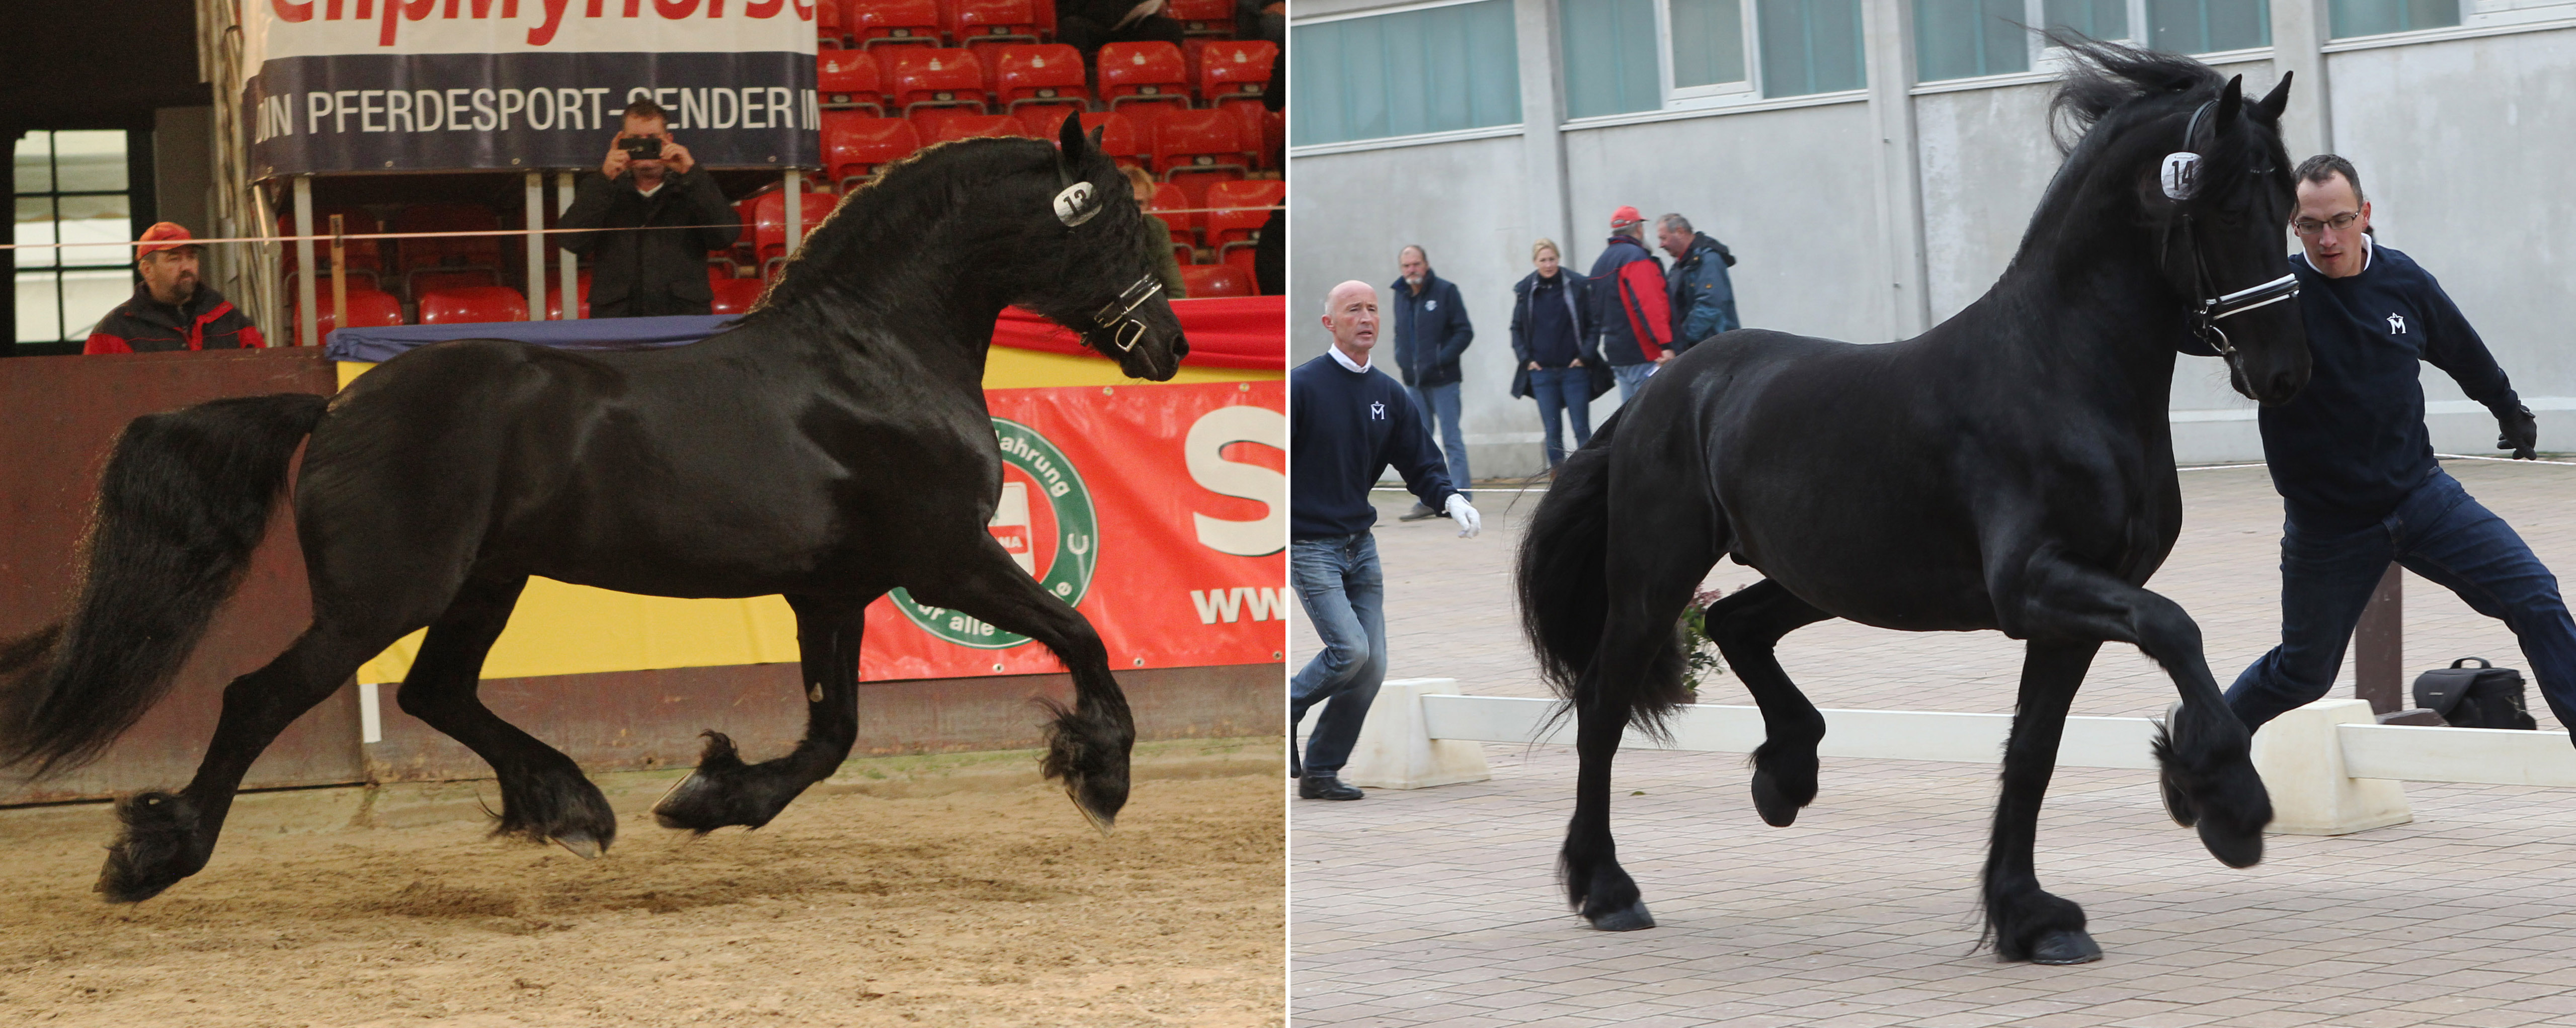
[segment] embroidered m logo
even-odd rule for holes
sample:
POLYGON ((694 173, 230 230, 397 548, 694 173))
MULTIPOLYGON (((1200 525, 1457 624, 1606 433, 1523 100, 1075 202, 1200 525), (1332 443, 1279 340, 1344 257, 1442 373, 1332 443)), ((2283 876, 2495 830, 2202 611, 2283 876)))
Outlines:
POLYGON ((2406 334, 2406 321, 2401 314, 2391 313, 2386 319, 2389 325, 2390 334, 2406 334))

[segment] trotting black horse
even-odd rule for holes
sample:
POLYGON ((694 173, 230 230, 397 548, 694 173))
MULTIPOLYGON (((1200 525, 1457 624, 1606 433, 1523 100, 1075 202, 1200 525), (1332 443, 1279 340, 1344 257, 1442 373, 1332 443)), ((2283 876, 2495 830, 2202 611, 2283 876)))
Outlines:
POLYGON ((261 537, 299 442, 306 446, 293 496, 314 621, 281 656, 230 684, 203 764, 184 790, 130 796, 97 889, 118 902, 147 899, 206 864, 243 773, 279 732, 392 642, 426 625, 429 633, 398 694, 401 708, 472 748, 496 770, 503 802, 496 831, 556 841, 588 856, 614 841, 613 811, 571 759, 496 716, 476 698, 480 667, 529 576, 674 598, 786 595, 797 619, 809 722, 791 755, 748 766, 713 732, 698 768, 654 809, 667 828, 759 827, 845 758, 856 737, 856 676, 865 606, 894 587, 1043 642, 1072 671, 1077 703, 1054 709, 1045 766, 1087 815, 1106 825, 1126 802, 1133 719, 1090 623, 1023 572, 987 531, 1003 470, 980 384, 997 314, 1015 303, 1075 330, 1134 377, 1168 380, 1188 348, 1155 273, 1160 223, 1149 223, 1111 161, 1070 117, 1058 142, 981 138, 930 148, 847 199, 739 326, 690 347, 582 354, 493 340, 447 342, 391 360, 334 397, 286 395, 223 400, 136 420, 119 439, 103 476, 82 586, 67 621, 0 649, 0 759, 48 770, 95 757, 164 691, 261 537))
POLYGON ((2249 736, 2209 675, 2197 626, 2177 604, 2142 587, 2177 539, 2182 512, 2166 414, 2176 353, 2197 339, 2226 356, 2236 390, 2265 404, 2285 401, 2304 385, 2310 365, 2282 234, 2295 189, 2276 126, 2290 82, 2247 104, 2240 85, 2189 59, 2067 39, 2079 62, 2055 95, 2051 113, 2083 128, 1998 284, 1958 315, 1912 340, 1866 347, 1763 331, 1729 332, 1676 358, 1562 467, 1527 531, 1517 569, 1525 631, 1578 721, 1579 783, 1559 869, 1571 903, 1598 929, 1651 928, 1637 885, 1617 862, 1609 825, 1611 762, 1626 727, 1655 731, 1686 698, 1673 625, 1709 568, 1727 555, 1767 576, 1707 608, 1707 630, 1762 709, 1768 737, 1753 756, 1752 798, 1765 822, 1785 827, 1816 794, 1816 747, 1828 726, 1777 664, 1773 647, 1786 633, 1832 616, 1905 631, 1998 629, 2029 644, 1982 884, 1985 925, 2003 958, 2070 964, 2099 958, 2078 905, 2041 890, 2032 867, 2035 824, 2073 694, 2104 641, 2131 642, 2170 672, 2183 701, 2156 746, 2168 809, 2230 867, 2256 864, 2271 805, 2249 759, 2249 736))

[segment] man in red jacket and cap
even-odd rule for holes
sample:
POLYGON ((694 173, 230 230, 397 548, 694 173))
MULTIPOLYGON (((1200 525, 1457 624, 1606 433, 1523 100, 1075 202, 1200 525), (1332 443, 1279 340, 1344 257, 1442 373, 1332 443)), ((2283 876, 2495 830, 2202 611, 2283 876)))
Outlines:
POLYGON ((137 267, 142 279, 133 298, 104 316, 85 342, 84 354, 100 354, 264 347, 259 329, 221 295, 199 283, 198 247, 185 227, 171 222, 158 222, 146 230, 137 248, 137 267))
POLYGON ((1632 206, 1621 206, 1612 214, 1609 245, 1597 259, 1589 275, 1593 320, 1600 333, 1599 347, 1621 388, 1623 401, 1634 396, 1657 366, 1668 360, 1673 339, 1666 283, 1662 265, 1643 245, 1642 215, 1632 206))

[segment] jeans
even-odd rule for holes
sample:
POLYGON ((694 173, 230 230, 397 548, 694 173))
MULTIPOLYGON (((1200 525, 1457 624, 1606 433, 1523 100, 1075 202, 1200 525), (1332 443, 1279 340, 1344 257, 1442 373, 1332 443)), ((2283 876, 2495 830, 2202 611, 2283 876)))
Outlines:
POLYGON ((1633 398, 1654 371, 1657 365, 1651 362, 1642 362, 1637 364, 1621 366, 1613 365, 1612 369, 1620 389, 1623 403, 1633 398))
POLYGON ((2325 696, 2340 668, 2349 638, 2385 570, 2392 561, 2452 591, 2478 612, 2503 621, 2514 631, 2542 695, 2563 724, 2576 731, 2576 630, 2553 577, 2509 525, 2467 494, 2456 480, 2438 469, 2380 524, 2344 534, 2304 531, 2296 519, 2286 519, 2282 549, 2282 643, 2245 670, 2225 694, 2231 708, 2250 730, 2287 711, 2325 696))
POLYGON ((1304 755, 1303 774, 1318 777, 1335 776, 1347 762, 1369 709, 1386 675, 1387 649, 1383 612, 1383 579, 1371 534, 1292 540, 1289 575, 1308 619, 1323 646, 1290 680, 1290 740, 1310 707, 1324 704, 1304 755))
POLYGON ((1588 443, 1591 434, 1588 413, 1590 394, 1588 369, 1579 367, 1537 369, 1529 371, 1529 390, 1538 403, 1543 428, 1548 465, 1552 470, 1560 463, 1567 451, 1562 442, 1559 412, 1563 411, 1572 424, 1576 449, 1588 443))
POLYGON ((1447 460, 1447 471, 1453 487, 1463 494, 1469 493, 1471 482, 1466 445, 1460 425, 1461 409, 1461 383, 1452 383, 1423 387, 1407 387, 1407 391, 1413 395, 1419 411, 1427 418, 1436 418, 1440 437, 1447 460))

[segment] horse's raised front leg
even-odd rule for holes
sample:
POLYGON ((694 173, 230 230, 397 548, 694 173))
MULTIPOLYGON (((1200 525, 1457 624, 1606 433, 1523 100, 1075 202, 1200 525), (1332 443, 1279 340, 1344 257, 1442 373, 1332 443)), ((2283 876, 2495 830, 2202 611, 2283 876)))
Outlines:
POLYGON ((1736 675, 1763 711, 1767 740, 1755 750, 1751 793, 1760 816, 1770 825, 1781 828, 1793 823, 1799 810, 1812 801, 1817 791, 1817 747, 1828 727, 1814 706, 1794 685, 1776 659, 1776 643, 1789 632, 1833 616, 1801 600, 1768 578, 1710 604, 1703 624, 1736 675))
POLYGON ((2028 644, 2012 732, 2004 754, 2000 793, 1983 877, 1981 899, 1988 933, 2002 959, 2050 964, 2076 964, 2100 959, 2101 951, 2085 931, 2086 918, 2079 905, 2044 891, 2036 880, 2034 861, 2036 823, 2053 770, 2065 720, 2073 698, 2100 644, 2090 641, 2028 644))
POLYGON ((377 638, 345 632, 317 621, 285 651, 261 668, 234 680, 224 691, 221 718, 191 784, 176 793, 153 791, 126 797, 116 805, 122 832, 112 844, 95 890, 113 902, 140 902, 203 868, 211 854, 243 776, 266 747, 295 720, 338 689, 364 661, 402 634, 377 638))
POLYGON ((1047 701, 1054 714, 1043 770, 1050 777, 1060 779, 1078 808, 1102 828, 1112 825, 1129 794, 1129 757, 1135 735, 1133 715, 1110 670, 1104 645, 1088 620, 1024 572, 988 534, 973 559, 926 582, 906 586, 922 604, 956 609, 1006 631, 1028 636, 1044 645, 1068 667, 1076 692, 1076 703, 1071 709, 1047 701))
POLYGON ((2060 558, 2044 557, 2033 560, 2019 584, 2020 603, 1998 605, 2019 615, 2006 629, 2020 638, 2061 640, 2092 639, 2132 643, 2167 670, 2180 694, 2181 704, 2154 744, 2166 801, 2177 822, 2194 827, 2211 855, 2234 868, 2258 864, 2263 852, 2262 830, 2273 817, 2268 795, 2250 759, 2250 733, 2227 705, 2207 666, 2198 625, 2172 600, 2092 568, 2060 558))
POLYGON ((787 596, 796 615, 808 718, 806 734, 791 754, 754 765, 743 764, 730 738, 715 730, 704 733, 708 741, 697 768, 653 807, 661 826, 704 833, 728 825, 763 827, 809 786, 831 775, 847 757, 857 734, 857 680, 866 606, 879 594, 841 597, 787 596))
POLYGON ((494 714, 479 698, 479 677, 486 655, 506 625, 527 578, 469 579, 430 629, 396 696, 399 708, 469 748, 493 767, 504 802, 493 833, 556 843, 583 857, 597 857, 615 841, 616 817, 605 797, 570 758, 494 714))

